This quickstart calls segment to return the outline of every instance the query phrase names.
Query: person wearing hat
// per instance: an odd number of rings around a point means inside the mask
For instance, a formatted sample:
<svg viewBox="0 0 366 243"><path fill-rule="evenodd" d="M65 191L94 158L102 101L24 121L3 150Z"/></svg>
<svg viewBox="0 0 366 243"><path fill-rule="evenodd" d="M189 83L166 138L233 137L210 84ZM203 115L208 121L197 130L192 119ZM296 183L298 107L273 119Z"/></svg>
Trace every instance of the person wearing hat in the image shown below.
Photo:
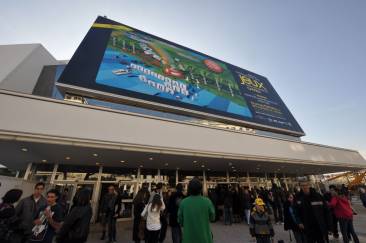
<svg viewBox="0 0 366 243"><path fill-rule="evenodd" d="M251 214L250 221L250 225L249 227L251 236L256 238L256 242L259 243L270 243L271 241L271 237L274 237L274 232L270 217L266 211L265 206L265 204L261 198L257 198L255 201L255 206L252 213Z"/></svg>

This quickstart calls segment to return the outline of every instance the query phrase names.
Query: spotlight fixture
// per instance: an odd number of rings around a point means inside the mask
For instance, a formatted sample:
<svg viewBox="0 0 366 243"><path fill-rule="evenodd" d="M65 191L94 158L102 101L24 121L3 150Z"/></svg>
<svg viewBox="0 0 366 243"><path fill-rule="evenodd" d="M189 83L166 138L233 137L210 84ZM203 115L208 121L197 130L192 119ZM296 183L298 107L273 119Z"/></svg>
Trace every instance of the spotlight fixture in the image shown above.
<svg viewBox="0 0 366 243"><path fill-rule="evenodd" d="M98 154L96 153L93 154L94 157L98 157Z"/></svg>
<svg viewBox="0 0 366 243"><path fill-rule="evenodd" d="M29 150L26 148L21 148L21 149L23 152L27 152Z"/></svg>

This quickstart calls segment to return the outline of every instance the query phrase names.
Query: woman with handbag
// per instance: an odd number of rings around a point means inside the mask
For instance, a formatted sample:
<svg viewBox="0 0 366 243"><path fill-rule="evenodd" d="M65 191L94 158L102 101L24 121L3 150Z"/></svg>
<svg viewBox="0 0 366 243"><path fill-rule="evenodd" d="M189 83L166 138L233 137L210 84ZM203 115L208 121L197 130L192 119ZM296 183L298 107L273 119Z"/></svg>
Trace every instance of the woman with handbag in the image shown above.
<svg viewBox="0 0 366 243"><path fill-rule="evenodd" d="M165 205L162 198L159 194L155 194L151 202L147 205L145 207L141 215L144 219L146 216L146 230L147 228L145 239L146 243L158 243L161 226L160 216L161 212L165 209Z"/></svg>

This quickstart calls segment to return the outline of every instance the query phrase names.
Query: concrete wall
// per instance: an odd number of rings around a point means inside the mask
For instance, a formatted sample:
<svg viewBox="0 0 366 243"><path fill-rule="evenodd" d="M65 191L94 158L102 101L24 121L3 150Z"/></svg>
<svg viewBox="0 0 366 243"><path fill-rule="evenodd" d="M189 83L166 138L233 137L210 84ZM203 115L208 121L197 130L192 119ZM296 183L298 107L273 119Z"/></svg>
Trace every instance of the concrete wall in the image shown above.
<svg viewBox="0 0 366 243"><path fill-rule="evenodd" d="M58 63L54 57L40 44L25 44L23 45L8 45L0 46L0 89L8 90L31 94L36 84L43 67L46 65L54 65Z"/></svg>
<svg viewBox="0 0 366 243"><path fill-rule="evenodd" d="M31 134L68 138L88 140L96 142L111 143L120 145L150 148L167 149L173 151L203 152L215 155L226 156L235 156L241 159L251 158L276 159L287 161L299 161L319 163L365 166L365 161L357 151L348 150L300 142L296 142L234 132L184 123L135 115L108 109L70 103L32 96L24 97L0 91L0 131Z"/></svg>
<svg viewBox="0 0 366 243"><path fill-rule="evenodd" d="M11 189L19 189L23 190L22 198L29 196L33 193L34 187L36 183L37 182L27 181L23 180L22 178L18 178L5 176L0 176L0 180L1 184L0 189L0 198L2 198L7 191Z"/></svg>

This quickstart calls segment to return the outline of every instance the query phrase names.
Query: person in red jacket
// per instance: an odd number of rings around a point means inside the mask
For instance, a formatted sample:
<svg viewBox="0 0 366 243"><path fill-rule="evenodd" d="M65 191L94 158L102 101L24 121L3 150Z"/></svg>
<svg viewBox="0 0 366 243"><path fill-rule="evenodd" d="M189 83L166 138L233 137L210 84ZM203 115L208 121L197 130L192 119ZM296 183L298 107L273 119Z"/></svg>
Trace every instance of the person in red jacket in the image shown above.
<svg viewBox="0 0 366 243"><path fill-rule="evenodd" d="M359 243L359 240L355 232L353 224L353 211L347 196L347 192L343 190L338 190L338 195L336 191L333 192L332 198L329 204L330 207L334 209L334 213L337 218L339 221L341 231L343 238L343 242L345 243L349 243L350 239L348 235L348 231L352 236L353 240L353 242L358 243Z"/></svg>

